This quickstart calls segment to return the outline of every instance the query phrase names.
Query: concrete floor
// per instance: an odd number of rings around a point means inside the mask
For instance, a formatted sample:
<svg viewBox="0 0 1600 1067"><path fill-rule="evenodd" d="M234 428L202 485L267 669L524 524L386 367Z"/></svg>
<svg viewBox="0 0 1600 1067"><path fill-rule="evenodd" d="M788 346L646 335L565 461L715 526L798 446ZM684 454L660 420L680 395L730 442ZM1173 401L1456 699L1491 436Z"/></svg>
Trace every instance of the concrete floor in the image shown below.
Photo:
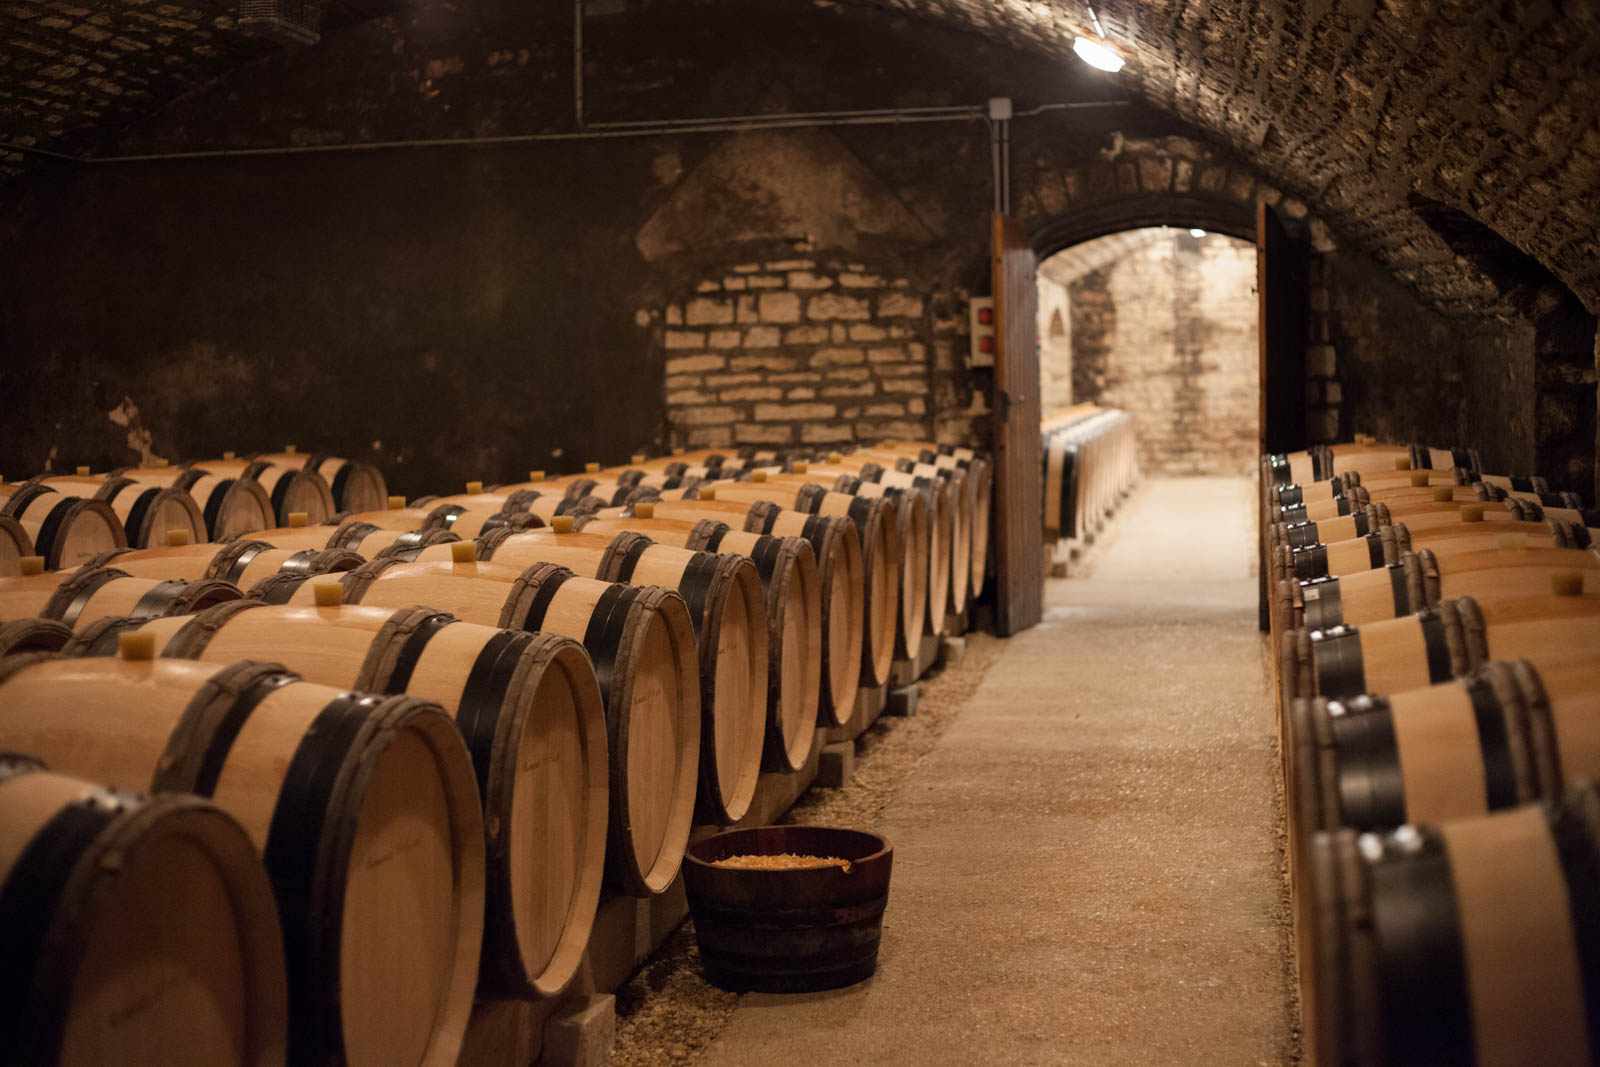
<svg viewBox="0 0 1600 1067"><path fill-rule="evenodd" d="M1256 630L1251 488L1240 478L1155 481L1133 498L1090 563L1090 576L1049 582L1044 623L1010 641L965 711L900 788L880 827L897 849L878 975L853 988L810 996L746 995L702 1062L721 1067L761 1064L1234 1064L1287 1062L1293 1054L1286 909L1280 863L1270 698L1263 639Z"/></svg>

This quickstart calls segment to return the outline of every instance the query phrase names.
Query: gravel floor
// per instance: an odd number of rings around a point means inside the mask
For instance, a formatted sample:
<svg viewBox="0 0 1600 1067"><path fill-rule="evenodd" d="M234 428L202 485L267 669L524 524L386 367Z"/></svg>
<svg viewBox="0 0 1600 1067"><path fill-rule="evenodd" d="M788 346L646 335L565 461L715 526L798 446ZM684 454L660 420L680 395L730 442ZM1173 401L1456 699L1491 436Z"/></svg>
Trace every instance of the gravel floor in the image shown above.
<svg viewBox="0 0 1600 1067"><path fill-rule="evenodd" d="M958 665L933 671L922 680L917 716L907 719L882 717L857 743L856 777L843 789L811 788L784 818L785 823L837 825L872 830L912 767L927 754L964 707L1003 648L1002 642L986 633L968 634L966 654ZM702 980L691 922L685 922L616 994L617 1028L611 1063L620 1067L658 1067L693 1063L723 1028L738 1003L738 996L716 989Z"/></svg>

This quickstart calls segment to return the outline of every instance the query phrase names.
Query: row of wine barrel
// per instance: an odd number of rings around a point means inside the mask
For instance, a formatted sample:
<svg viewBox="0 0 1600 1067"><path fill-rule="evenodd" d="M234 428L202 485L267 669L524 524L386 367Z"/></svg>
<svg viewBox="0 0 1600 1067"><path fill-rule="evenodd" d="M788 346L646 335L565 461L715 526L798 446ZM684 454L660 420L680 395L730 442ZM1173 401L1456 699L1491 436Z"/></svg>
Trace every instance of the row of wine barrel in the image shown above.
<svg viewBox="0 0 1600 1067"><path fill-rule="evenodd" d="M319 523L340 511L367 510L384 507L388 490L382 475L373 465L322 454L303 455L292 449L241 460L228 453L223 459L174 467L126 467L95 476L84 466L71 475L42 475L20 483L0 482L0 577L18 574L22 557L38 554L50 570L76 566L108 550L123 547L143 548L166 544L176 531L189 543L220 541L287 522L289 514L304 514Z"/></svg>
<svg viewBox="0 0 1600 1067"><path fill-rule="evenodd" d="M1306 1052L1322 1064L1481 1063L1588 1064L1600 1051L1600 797L1590 783L1600 775L1600 517L1573 494L1553 493L1540 479L1487 474L1471 450L1385 445L1367 440L1263 460L1263 517L1283 776L1288 808L1289 860Z"/></svg>
<svg viewBox="0 0 1600 1067"><path fill-rule="evenodd" d="M1041 420L1042 460L1044 479L1044 530L1047 541L1091 536L1138 479L1137 448L1131 416L1122 410L1102 408L1092 404L1080 404L1046 416Z"/></svg>
<svg viewBox="0 0 1600 1067"><path fill-rule="evenodd" d="M572 503L553 479L544 489L474 490L462 499L380 509L313 525L309 515L220 544L188 543L181 530L166 548L111 547L74 572L45 572L37 557L1 585L0 745L29 752L65 773L159 794L197 793L233 816L263 857L283 929L290 1061L391 1062L451 1060L474 995L553 995L570 979L584 952L602 881L636 895L664 890L676 873L694 811L727 822L747 809L759 769L793 770L809 757L817 725L847 719L863 678L886 678L888 665L863 651L870 630L891 653L901 583L896 498L816 493L812 512L717 498L638 502L615 515ZM226 1021L228 1045L198 1044L193 1057L210 1062L282 1060L282 1023L274 1030L270 976L252 977ZM178 982L135 1015L142 1040L170 1041L198 993ZM242 952L231 927L193 918L185 945L196 954ZM150 997L146 955L121 958L130 997Z"/></svg>

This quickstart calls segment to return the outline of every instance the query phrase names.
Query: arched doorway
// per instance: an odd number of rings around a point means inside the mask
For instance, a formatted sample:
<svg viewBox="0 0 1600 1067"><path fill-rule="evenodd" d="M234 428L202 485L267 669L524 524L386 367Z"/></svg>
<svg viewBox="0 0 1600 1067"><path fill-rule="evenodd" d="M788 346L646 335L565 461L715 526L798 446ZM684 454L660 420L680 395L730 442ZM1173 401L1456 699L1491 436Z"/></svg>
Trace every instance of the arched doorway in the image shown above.
<svg viewBox="0 0 1600 1067"><path fill-rule="evenodd" d="M1258 450L1259 346L1255 243L1196 227L1159 226L1124 230L1071 245L1040 261L1038 272L1040 399L1044 414L1085 402L1129 411L1137 429L1141 466L1150 476L1241 476L1252 472Z"/></svg>

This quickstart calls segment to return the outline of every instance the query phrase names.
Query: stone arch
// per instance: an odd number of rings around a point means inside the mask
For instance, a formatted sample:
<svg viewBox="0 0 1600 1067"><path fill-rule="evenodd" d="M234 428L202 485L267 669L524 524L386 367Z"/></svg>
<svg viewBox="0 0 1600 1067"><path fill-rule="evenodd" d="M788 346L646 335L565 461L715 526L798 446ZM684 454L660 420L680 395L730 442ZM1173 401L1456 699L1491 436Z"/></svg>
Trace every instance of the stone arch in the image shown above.
<svg viewBox="0 0 1600 1067"><path fill-rule="evenodd" d="M1041 259L1072 246L1114 233L1160 226L1193 227L1253 242L1255 238L1255 201L1242 202L1216 197L1168 193L1139 193L1085 205L1048 220L1032 231L1035 250Z"/></svg>

